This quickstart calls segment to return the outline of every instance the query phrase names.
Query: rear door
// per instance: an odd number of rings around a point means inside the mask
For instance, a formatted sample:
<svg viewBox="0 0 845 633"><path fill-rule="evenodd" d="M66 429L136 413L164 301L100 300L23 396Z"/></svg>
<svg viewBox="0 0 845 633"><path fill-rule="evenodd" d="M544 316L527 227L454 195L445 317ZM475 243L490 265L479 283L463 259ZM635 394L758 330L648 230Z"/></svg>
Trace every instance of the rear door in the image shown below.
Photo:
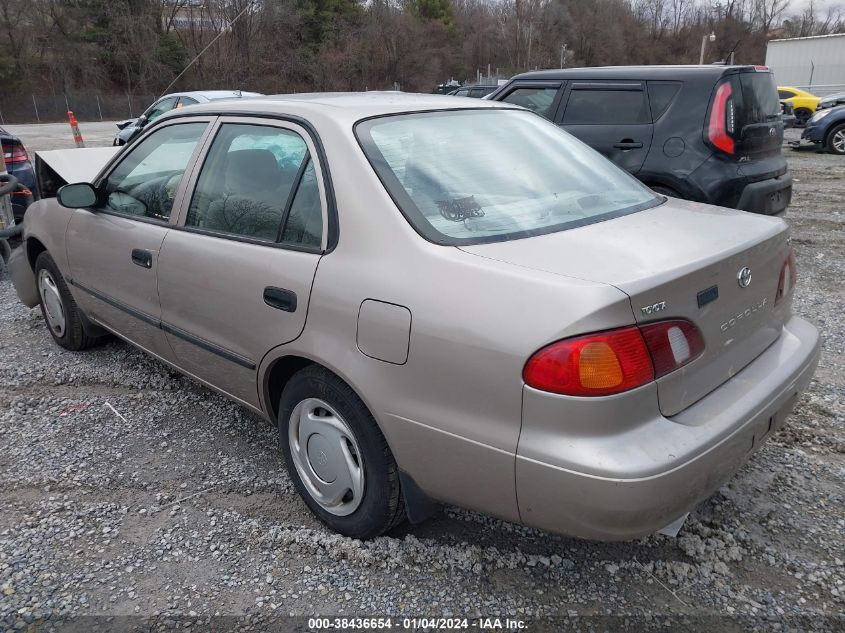
<svg viewBox="0 0 845 633"><path fill-rule="evenodd" d="M256 367L268 349L298 338L304 327L312 283L320 257L327 245L327 210L325 188L313 141L301 126L272 120L230 117L220 119L203 162L192 176L191 194L186 196L178 226L168 237L159 256L158 288L162 306L162 325L179 365L186 371L249 405L258 406Z"/></svg>
<svg viewBox="0 0 845 633"><path fill-rule="evenodd" d="M652 119L644 82L634 81L581 81L572 82L563 97L555 120L567 131L586 143L632 174L636 174L642 166L651 146L653 130Z"/></svg>

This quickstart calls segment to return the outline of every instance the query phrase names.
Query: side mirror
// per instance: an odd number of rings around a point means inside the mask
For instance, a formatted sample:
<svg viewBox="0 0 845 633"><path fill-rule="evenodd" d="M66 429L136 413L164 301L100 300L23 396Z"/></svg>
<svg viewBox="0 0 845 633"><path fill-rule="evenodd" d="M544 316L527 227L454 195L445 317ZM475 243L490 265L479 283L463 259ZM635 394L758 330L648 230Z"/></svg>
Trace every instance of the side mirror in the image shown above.
<svg viewBox="0 0 845 633"><path fill-rule="evenodd" d="M93 207L97 202L97 192L91 184L85 182L64 185L57 191L57 200L59 204L67 208L75 209Z"/></svg>

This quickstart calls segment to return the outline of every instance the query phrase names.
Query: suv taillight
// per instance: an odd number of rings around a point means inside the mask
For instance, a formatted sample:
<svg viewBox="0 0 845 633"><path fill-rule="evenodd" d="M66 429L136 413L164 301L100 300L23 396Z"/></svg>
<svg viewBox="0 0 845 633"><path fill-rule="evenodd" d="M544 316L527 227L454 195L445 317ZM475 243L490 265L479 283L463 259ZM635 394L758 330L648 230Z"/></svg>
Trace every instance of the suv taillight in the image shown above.
<svg viewBox="0 0 845 633"><path fill-rule="evenodd" d="M732 91L731 83L727 80L717 88L711 109L708 126L708 137L713 146L728 154L734 154L735 148L732 136L736 125L736 116Z"/></svg>
<svg viewBox="0 0 845 633"><path fill-rule="evenodd" d="M4 160L6 164L28 161L28 155L24 147L18 144L2 145L4 156Z"/></svg>
<svg viewBox="0 0 845 633"><path fill-rule="evenodd" d="M573 396L603 396L627 391L648 383L690 362L704 351L703 337L697 327L689 321L676 319L623 328L562 340L542 348L528 360L523 370L523 380L528 386L544 391Z"/></svg>
<svg viewBox="0 0 845 633"><path fill-rule="evenodd" d="M782 298L788 295L795 286L797 278L797 270L793 250L790 249L788 256L781 269L775 300L776 305Z"/></svg>

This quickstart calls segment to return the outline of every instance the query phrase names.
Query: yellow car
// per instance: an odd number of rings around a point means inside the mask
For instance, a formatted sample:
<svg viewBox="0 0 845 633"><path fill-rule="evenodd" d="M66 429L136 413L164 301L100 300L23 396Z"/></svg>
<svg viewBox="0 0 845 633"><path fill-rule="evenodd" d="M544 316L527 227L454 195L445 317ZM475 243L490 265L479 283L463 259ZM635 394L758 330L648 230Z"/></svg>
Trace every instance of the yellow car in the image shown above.
<svg viewBox="0 0 845 633"><path fill-rule="evenodd" d="M821 100L821 98L806 91L793 87L778 86L778 96L781 101L787 101L793 105L796 120L796 124L803 126L816 110Z"/></svg>

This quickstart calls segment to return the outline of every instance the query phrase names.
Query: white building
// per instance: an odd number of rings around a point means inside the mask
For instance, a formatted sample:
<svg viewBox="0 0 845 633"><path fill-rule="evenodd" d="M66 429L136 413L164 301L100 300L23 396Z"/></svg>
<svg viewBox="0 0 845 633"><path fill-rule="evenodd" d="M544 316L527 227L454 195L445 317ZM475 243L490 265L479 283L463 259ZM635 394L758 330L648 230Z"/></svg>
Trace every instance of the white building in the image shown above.
<svg viewBox="0 0 845 633"><path fill-rule="evenodd" d="M820 96L845 90L845 33L828 35L782 39L768 41L766 63L773 71L778 85L792 86L807 89Z"/></svg>

